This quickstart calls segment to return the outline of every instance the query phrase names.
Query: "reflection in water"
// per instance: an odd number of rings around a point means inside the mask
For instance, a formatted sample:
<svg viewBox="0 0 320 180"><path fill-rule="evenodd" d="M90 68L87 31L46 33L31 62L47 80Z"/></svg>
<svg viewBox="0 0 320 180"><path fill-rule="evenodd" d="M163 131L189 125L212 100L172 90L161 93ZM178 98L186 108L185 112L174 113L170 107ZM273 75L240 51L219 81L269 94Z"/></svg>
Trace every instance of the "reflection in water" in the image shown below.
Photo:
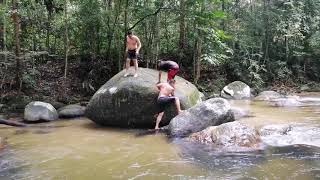
<svg viewBox="0 0 320 180"><path fill-rule="evenodd" d="M231 101L232 106L240 108L250 112L250 116L239 121L258 129L265 125L276 124L294 124L291 139L282 144L271 141L266 149L252 152L222 152L210 146L192 143L179 139L168 140L164 133L144 133L148 131L107 128L100 127L86 119L82 119L74 121L59 121L46 124L48 128L40 127L35 127L24 129L19 129L0 125L0 137L8 137L8 145L4 151L0 152L0 179L26 179L30 180L55 179L74 179L78 180L97 179L316 179L320 178L320 142L317 138L318 128L320 124L319 109L318 105L299 107L271 107L267 104L262 102L240 101ZM300 145L290 145L296 143L304 144L307 140L314 146ZM270 136L265 142L269 140L283 138L283 137Z"/></svg>

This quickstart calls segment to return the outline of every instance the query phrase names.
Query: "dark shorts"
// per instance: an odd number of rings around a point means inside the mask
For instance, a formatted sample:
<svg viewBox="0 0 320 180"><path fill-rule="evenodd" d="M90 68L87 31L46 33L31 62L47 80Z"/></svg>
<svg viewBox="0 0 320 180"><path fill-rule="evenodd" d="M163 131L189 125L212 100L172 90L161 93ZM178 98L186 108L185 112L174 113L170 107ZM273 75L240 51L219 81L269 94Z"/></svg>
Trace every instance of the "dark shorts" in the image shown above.
<svg viewBox="0 0 320 180"><path fill-rule="evenodd" d="M159 109L159 113L164 112L165 108L171 103L175 101L175 97L173 96L162 96L164 97L159 97L157 101L157 102Z"/></svg>
<svg viewBox="0 0 320 180"><path fill-rule="evenodd" d="M136 50L128 50L127 54L127 58L131 60L137 59L137 57Z"/></svg>

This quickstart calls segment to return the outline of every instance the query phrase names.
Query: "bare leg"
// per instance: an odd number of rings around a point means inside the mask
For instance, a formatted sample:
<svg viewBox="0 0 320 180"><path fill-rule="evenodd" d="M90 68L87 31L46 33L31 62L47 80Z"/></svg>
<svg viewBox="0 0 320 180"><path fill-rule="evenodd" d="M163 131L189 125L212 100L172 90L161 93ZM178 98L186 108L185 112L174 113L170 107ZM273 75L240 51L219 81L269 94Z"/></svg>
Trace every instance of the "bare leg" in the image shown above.
<svg viewBox="0 0 320 180"><path fill-rule="evenodd" d="M135 59L133 60L135 68L135 72L134 77L137 77L138 76L137 72L138 68L138 63L137 59Z"/></svg>
<svg viewBox="0 0 320 180"><path fill-rule="evenodd" d="M184 111L181 110L180 104L180 101L178 97L175 97L175 103L178 114L179 114Z"/></svg>
<svg viewBox="0 0 320 180"><path fill-rule="evenodd" d="M161 121L164 114L164 112L162 112L158 114L156 121L155 129L159 129L159 125Z"/></svg>
<svg viewBox="0 0 320 180"><path fill-rule="evenodd" d="M126 71L124 77L128 76L129 73L128 72L130 65L130 59L126 59Z"/></svg>

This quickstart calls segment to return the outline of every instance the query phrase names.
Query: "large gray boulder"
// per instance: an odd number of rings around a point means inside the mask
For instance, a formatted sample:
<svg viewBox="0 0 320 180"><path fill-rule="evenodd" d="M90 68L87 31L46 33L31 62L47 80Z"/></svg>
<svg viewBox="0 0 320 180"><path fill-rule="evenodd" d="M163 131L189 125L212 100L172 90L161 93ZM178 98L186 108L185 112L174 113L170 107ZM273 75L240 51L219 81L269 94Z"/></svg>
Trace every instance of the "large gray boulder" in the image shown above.
<svg viewBox="0 0 320 180"><path fill-rule="evenodd" d="M25 108L24 113L24 120L32 122L42 120L46 121L50 121L57 120L58 118L58 114L56 110L51 104L43 102L37 101L32 101L34 102L30 102Z"/></svg>
<svg viewBox="0 0 320 180"><path fill-rule="evenodd" d="M158 93L156 86L158 79L158 71L151 69L143 68L139 68L138 73L138 77L129 76L124 78L124 71L120 72L112 78L97 91L88 103L86 110L86 116L90 119L98 124L107 126L128 127L146 127L150 128L155 126L155 119L154 115L158 112L158 108L156 104ZM187 109L193 106L199 102L201 102L200 94L196 87L191 83L180 77L176 77L176 88L175 95L180 98L182 109ZM166 125L177 113L173 104L166 109L162 122L162 125ZM165 73L162 80L166 80Z"/></svg>
<svg viewBox="0 0 320 180"><path fill-rule="evenodd" d="M187 139L193 141L212 145L215 147L225 151L247 151L260 149L262 147L261 144L262 141L258 131L253 128L247 126L237 121L234 121L217 126L213 126L209 127L202 131L190 135Z"/></svg>
<svg viewBox="0 0 320 180"><path fill-rule="evenodd" d="M212 98L201 103L191 108L180 114L173 119L171 121L168 127L170 135L174 137L183 137L187 136L192 133L198 132L210 126L214 126L222 124L227 122L234 121L234 115L231 109L231 107L227 100L220 98Z"/></svg>
<svg viewBox="0 0 320 180"><path fill-rule="evenodd" d="M228 99L234 99L238 100L243 99L247 99L251 97L251 92L250 87L246 84L240 81L235 81L225 86L221 92L221 97Z"/></svg>

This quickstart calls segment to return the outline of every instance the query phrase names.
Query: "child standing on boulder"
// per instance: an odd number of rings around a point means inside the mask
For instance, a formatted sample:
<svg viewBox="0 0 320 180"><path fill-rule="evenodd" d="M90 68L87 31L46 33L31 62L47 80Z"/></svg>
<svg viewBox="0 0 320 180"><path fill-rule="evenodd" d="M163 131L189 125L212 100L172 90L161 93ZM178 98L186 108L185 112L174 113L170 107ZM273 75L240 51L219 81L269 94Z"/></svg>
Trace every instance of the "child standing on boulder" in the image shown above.
<svg viewBox="0 0 320 180"><path fill-rule="evenodd" d="M129 75L128 70L129 72L130 63L131 59L134 63L135 68L135 72L134 77L136 77L139 75L137 74L138 68L138 62L137 57L138 59L139 52L141 48L141 44L140 40L137 36L133 35L132 31L128 31L126 39L127 37L126 51L127 55L126 64L126 71L124 77L126 77Z"/></svg>
<svg viewBox="0 0 320 180"><path fill-rule="evenodd" d="M176 110L177 108L177 112L179 115L182 111L180 105L180 101L178 97L173 96L174 88L175 84L175 80L173 79L172 79L168 82L170 83L158 83L157 86L160 92L157 100L157 103L160 109L156 119L156 123L155 128L156 130L159 129L159 125L163 117L165 108L171 103L175 102Z"/></svg>

